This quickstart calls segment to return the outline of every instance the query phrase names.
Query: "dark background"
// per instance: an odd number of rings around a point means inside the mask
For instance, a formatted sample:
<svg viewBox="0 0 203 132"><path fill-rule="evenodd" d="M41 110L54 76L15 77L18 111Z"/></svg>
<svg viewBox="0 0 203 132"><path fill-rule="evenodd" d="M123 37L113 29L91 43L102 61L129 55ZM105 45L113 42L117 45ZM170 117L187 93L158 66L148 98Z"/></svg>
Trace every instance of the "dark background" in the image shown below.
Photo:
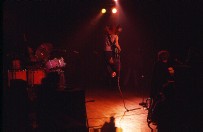
<svg viewBox="0 0 203 132"><path fill-rule="evenodd" d="M51 42L56 49L62 49L63 51L56 53L57 56L65 58L67 65L66 67L71 69L71 76L76 83L78 83L90 85L94 83L100 83L104 81L103 63L102 52L102 36L104 26L112 21L109 14L107 14L97 21L94 19L100 11L102 7L110 7L113 3L109 0L31 0L33 1L25 0L24 1L18 0L4 0L2 5L3 21L3 61L4 71L9 69L10 62L13 58L13 53L23 53L26 45L30 46L35 50L44 42ZM193 53L197 61L202 60L202 53L201 44L203 41L202 33L203 29L203 15L202 1L182 0L166 0L162 1L144 0L120 0L120 5L123 12L117 20L116 23L121 25L123 29L119 39L122 50L121 56L122 64L121 79L124 84L134 87L136 79L139 83L140 78L144 78L147 82L150 80L151 70L156 57L157 50L165 49L171 51L171 58L178 59L182 64L187 64ZM135 79L130 81L127 77L134 76ZM134 75L129 75L133 72L128 73L128 70L134 70Z"/></svg>

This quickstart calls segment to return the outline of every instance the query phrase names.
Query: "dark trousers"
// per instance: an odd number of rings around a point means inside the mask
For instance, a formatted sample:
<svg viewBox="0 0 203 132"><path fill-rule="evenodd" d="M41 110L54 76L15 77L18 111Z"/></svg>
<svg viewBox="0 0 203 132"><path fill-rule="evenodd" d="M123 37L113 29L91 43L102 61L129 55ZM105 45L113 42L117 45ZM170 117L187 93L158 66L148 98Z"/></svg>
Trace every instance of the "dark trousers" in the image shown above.
<svg viewBox="0 0 203 132"><path fill-rule="evenodd" d="M120 61L120 57L119 56L115 57L114 53L111 51L105 51L104 54L105 61L106 67L108 71L109 74L111 75L112 72L116 72L117 76L120 76L120 68L121 66ZM110 62L110 61L112 57L113 63Z"/></svg>
<svg viewBox="0 0 203 132"><path fill-rule="evenodd" d="M115 57L113 52L111 51L105 51L104 54L105 63L107 71L108 77L108 79L110 87L117 87L118 85L118 77L120 77L120 70L121 68L120 57ZM116 76L112 78L112 76L111 76L113 72L116 72ZM112 61L113 63L110 62L111 58L113 61Z"/></svg>

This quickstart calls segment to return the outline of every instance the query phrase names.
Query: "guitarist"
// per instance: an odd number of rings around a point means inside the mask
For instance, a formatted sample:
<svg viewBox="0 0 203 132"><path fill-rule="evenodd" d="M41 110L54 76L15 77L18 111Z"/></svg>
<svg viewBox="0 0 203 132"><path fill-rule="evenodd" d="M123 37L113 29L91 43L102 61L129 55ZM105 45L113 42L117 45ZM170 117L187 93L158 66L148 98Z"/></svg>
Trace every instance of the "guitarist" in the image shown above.
<svg viewBox="0 0 203 132"><path fill-rule="evenodd" d="M170 64L169 59L169 52L166 50L162 50L158 52L158 59L154 66L152 76L151 84L151 88L150 97L152 101L148 112L148 123L156 123L157 127L159 131L165 130L171 128L172 128L173 122L173 115L174 117L172 110L173 112L174 96L174 82L175 84L174 75L175 72L173 66Z"/></svg>
<svg viewBox="0 0 203 132"><path fill-rule="evenodd" d="M114 77L119 76L120 72L120 59L119 54L121 51L121 50L118 40L119 39L118 34L118 25L117 27L113 25L109 25L111 26L106 26L105 29L105 36L104 41L105 39L104 46L104 50L105 60L107 65L107 69L111 76L112 77Z"/></svg>

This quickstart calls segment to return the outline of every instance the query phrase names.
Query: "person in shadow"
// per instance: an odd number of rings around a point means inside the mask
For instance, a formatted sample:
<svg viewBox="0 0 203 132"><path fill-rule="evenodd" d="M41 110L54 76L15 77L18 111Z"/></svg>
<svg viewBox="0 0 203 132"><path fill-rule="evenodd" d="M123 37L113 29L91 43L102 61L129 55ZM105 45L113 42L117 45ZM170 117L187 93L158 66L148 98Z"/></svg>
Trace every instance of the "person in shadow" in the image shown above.
<svg viewBox="0 0 203 132"><path fill-rule="evenodd" d="M108 124L106 121L101 130L101 132L116 132L115 122L115 118L114 117L110 117L110 121Z"/></svg>
<svg viewBox="0 0 203 132"><path fill-rule="evenodd" d="M56 97L57 93L57 89L59 82L60 77L59 76L57 72L49 72L46 77L42 80L42 85L41 83L40 89L38 93L37 106L37 113L38 127L39 125L38 129L40 132L51 131L57 131L57 124L56 120L57 112L57 101Z"/></svg>
<svg viewBox="0 0 203 132"><path fill-rule="evenodd" d="M157 127L160 132L165 132L170 131L173 129L174 121L173 122L174 117L173 113L174 99L174 86L175 82L174 75L175 72L172 64L170 64L169 57L169 52L166 50L162 50L157 53L158 58L157 61L154 66L153 73L152 72L151 88L150 97L152 101L152 103L149 110L148 117L149 120L147 121L153 122L157 124Z"/></svg>

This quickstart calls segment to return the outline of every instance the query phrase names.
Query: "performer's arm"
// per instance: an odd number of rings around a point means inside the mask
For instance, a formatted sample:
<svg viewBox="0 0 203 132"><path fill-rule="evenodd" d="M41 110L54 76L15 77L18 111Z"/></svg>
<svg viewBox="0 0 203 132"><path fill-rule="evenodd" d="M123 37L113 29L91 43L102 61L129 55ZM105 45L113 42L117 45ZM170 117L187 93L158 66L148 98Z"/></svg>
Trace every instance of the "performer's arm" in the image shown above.
<svg viewBox="0 0 203 132"><path fill-rule="evenodd" d="M116 43L115 44L119 51L120 52L121 52L121 48L118 41L118 35L116 38Z"/></svg>

